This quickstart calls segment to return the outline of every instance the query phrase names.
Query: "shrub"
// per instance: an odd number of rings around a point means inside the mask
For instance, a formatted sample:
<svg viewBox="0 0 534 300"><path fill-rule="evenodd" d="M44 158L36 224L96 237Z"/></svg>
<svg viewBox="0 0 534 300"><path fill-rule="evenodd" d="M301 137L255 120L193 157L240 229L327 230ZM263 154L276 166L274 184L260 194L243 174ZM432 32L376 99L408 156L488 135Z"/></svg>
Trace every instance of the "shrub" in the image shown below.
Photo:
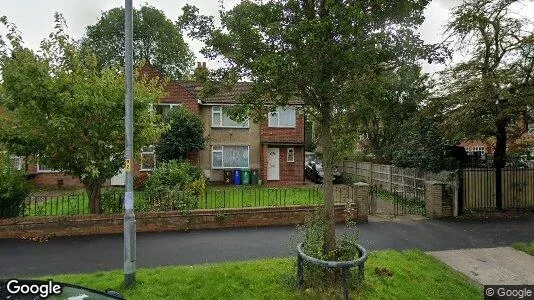
<svg viewBox="0 0 534 300"><path fill-rule="evenodd" d="M24 174L20 171L15 169L7 155L0 153L0 218L8 218L21 216L24 208L24 201L29 195L31 191L31 186L24 178Z"/></svg>
<svg viewBox="0 0 534 300"><path fill-rule="evenodd" d="M104 188L101 193L101 206L103 213L108 214L118 214L124 212L124 188L120 187ZM134 212L144 212L149 210L148 204L145 197L143 192L139 191L134 193Z"/></svg>
<svg viewBox="0 0 534 300"><path fill-rule="evenodd" d="M186 211L197 207L199 198L205 193L206 184L205 179L200 168L193 166L188 162L174 161L174 160L167 163L161 163L158 167L149 177L145 184L145 192L149 199L150 208L154 210L177 210Z"/></svg>

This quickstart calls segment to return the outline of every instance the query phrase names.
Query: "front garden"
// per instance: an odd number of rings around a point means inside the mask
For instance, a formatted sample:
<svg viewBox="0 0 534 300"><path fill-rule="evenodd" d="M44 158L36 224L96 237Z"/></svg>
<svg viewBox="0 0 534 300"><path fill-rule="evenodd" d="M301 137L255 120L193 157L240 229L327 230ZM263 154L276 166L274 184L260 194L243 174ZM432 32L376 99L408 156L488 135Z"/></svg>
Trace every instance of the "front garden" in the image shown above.
<svg viewBox="0 0 534 300"><path fill-rule="evenodd" d="M86 274L47 276L55 281L69 283L103 291L109 289L117 290L128 299L335 299L341 297L341 289L336 287L325 290L320 290L309 285L300 291L296 290L296 279L295 258L275 258L269 259L188 266L162 267L137 270L137 284L131 289L126 289L122 286L123 276L121 271L102 272ZM362 288L351 292L351 299L479 299L483 296L481 288L473 284L465 277L433 258L419 251L412 250L400 252L389 250L372 252L365 266L365 283Z"/></svg>

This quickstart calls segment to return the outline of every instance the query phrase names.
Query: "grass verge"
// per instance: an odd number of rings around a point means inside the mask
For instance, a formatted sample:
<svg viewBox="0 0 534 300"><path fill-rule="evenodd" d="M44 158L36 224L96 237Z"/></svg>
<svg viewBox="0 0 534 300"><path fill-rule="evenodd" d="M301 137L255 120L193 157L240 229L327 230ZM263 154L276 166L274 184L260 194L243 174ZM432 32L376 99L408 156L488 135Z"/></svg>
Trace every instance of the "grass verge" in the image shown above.
<svg viewBox="0 0 534 300"><path fill-rule="evenodd" d="M47 277L56 281L70 283L100 290L115 289L128 299L335 299L341 297L341 290L319 291L312 288L296 291L295 258L276 258L251 261L210 264L190 266L162 267L150 269L140 269L137 273L137 283L134 288L127 290L122 287L122 271L101 272L90 274L62 275ZM371 253L365 267L365 282L363 290L351 292L351 299L481 299L482 295L481 289L469 282L466 278L435 259L419 251L412 250L399 252L389 250ZM387 269L386 275L376 269L382 270Z"/></svg>
<svg viewBox="0 0 534 300"><path fill-rule="evenodd" d="M512 245L513 248L517 250L522 251L532 256L534 256L534 242L530 243L518 242Z"/></svg>

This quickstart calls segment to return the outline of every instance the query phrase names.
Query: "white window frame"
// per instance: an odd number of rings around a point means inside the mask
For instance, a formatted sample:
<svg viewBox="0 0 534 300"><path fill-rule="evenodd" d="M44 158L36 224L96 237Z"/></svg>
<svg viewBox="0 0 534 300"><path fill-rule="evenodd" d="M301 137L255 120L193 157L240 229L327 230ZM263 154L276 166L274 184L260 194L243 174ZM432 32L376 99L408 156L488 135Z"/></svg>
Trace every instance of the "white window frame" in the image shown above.
<svg viewBox="0 0 534 300"><path fill-rule="evenodd" d="M529 124L527 126L529 135L530 134L534 134L534 123Z"/></svg>
<svg viewBox="0 0 534 300"><path fill-rule="evenodd" d="M169 106L169 110L171 110L176 107L180 107L183 105L180 103L159 103L158 102L157 107ZM157 108L154 109L156 109L156 113L158 112Z"/></svg>
<svg viewBox="0 0 534 300"><path fill-rule="evenodd" d="M276 111L268 113L268 127L273 128L296 128L297 122L297 110L294 106L290 106L285 108L283 107L277 107ZM280 125L280 110L286 110L288 109L292 109L293 111L294 122L293 126L290 126ZM274 122L272 119L274 115L277 115L277 124L273 124Z"/></svg>
<svg viewBox="0 0 534 300"><path fill-rule="evenodd" d="M216 145L211 147L211 165L212 169L216 169L220 170L227 169L248 169L250 166L250 145L230 145L222 146ZM247 166L245 167L230 167L224 166L224 148L227 147L247 147L248 156L247 157ZM214 166L214 162L213 155L214 152L220 152L222 161L221 160L222 166ZM215 148L219 148L216 151Z"/></svg>
<svg viewBox="0 0 534 300"><path fill-rule="evenodd" d="M41 165L39 164L37 164L37 173L58 173L62 171L50 169L41 169Z"/></svg>
<svg viewBox="0 0 534 300"><path fill-rule="evenodd" d="M477 146L473 147L473 153L478 152L480 152L481 156L484 156L486 154L485 147L483 146Z"/></svg>
<svg viewBox="0 0 534 300"><path fill-rule="evenodd" d="M139 171L144 171L142 172L150 171L154 171L156 168L156 156L154 146L147 146L149 147L142 148L141 151L141 160L139 166ZM143 155L145 155L146 154L152 154L154 158L154 167L152 168L143 168ZM152 151L147 151L143 150L146 148L152 148Z"/></svg>
<svg viewBox="0 0 534 300"><path fill-rule="evenodd" d="M14 163L15 159L18 163L18 165L14 164L14 166L17 170L21 170L22 168L22 166L23 162L22 157L18 156L10 156L10 159L12 159Z"/></svg>
<svg viewBox="0 0 534 300"><path fill-rule="evenodd" d="M287 162L291 162L294 163L295 161L295 148L291 147L287 148L287 153L286 157ZM292 152L292 158L290 161L290 152Z"/></svg>
<svg viewBox="0 0 534 300"><path fill-rule="evenodd" d="M243 125L233 126L228 126L221 124L223 123L224 111L224 106L220 105L214 105L213 107L212 105L211 122L211 127L214 128L232 128L247 129L250 127L250 123L248 118L247 117L246 122L242 122ZM216 114L219 114L218 121L220 122L215 122L216 118L215 117ZM236 122L238 121L233 121Z"/></svg>

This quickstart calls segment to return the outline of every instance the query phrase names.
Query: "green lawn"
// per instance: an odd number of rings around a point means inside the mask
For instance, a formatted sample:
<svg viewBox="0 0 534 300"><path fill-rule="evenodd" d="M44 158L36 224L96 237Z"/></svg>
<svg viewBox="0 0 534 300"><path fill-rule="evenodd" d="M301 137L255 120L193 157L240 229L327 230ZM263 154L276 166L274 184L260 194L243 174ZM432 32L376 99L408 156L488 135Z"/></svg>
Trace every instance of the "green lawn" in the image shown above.
<svg viewBox="0 0 534 300"><path fill-rule="evenodd" d="M128 299L337 299L341 294L341 289L335 288L325 293L312 288L296 291L295 266L295 258L277 258L242 262L235 262L189 266L163 267L151 269L140 269L137 273L137 285L128 291L121 287L123 276L121 271L101 272L90 274L62 275L45 277L56 281L80 285L99 290L115 289ZM424 253L414 250L399 252L390 250L371 253L366 264L364 290L350 294L353 299L482 299L482 290L468 281L465 277ZM393 272L391 276L377 274L374 268L386 268Z"/></svg>
<svg viewBox="0 0 534 300"><path fill-rule="evenodd" d="M530 243L517 242L519 243L513 243L512 247L516 249L524 252L530 255L534 256L534 242Z"/></svg>
<svg viewBox="0 0 534 300"><path fill-rule="evenodd" d="M198 209L229 208L254 207L319 204L323 202L323 196L321 191L313 187L290 187L272 188L261 186L236 187L230 186L209 186L206 193L199 200L198 205ZM25 204L25 216L71 215L84 214L89 214L89 205L88 198L85 192L67 194L33 198ZM146 205L147 200L143 192L135 192L135 207L136 211L146 211L148 206ZM118 209L120 210L121 204L121 199L117 198ZM103 206L104 212L108 211Z"/></svg>

